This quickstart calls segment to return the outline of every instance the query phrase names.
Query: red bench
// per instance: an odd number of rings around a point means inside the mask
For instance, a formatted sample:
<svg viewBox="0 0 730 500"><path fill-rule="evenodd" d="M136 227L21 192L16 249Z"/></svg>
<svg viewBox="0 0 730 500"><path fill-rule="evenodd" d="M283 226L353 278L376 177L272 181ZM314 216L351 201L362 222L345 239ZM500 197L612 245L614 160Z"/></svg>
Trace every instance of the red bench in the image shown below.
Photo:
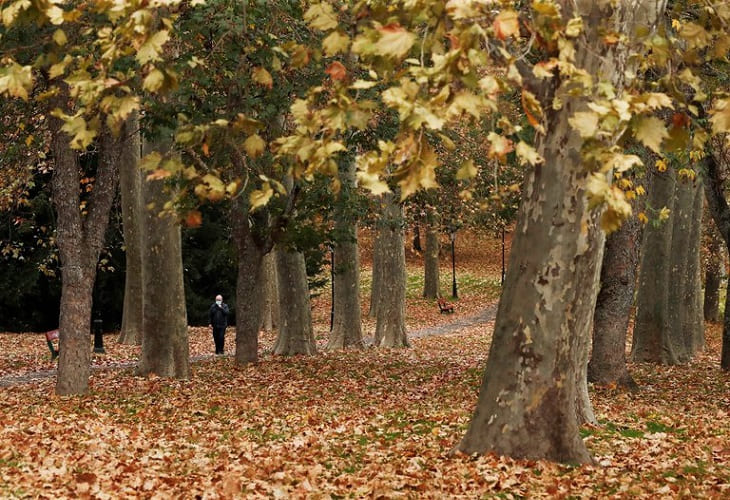
<svg viewBox="0 0 730 500"><path fill-rule="evenodd" d="M54 341L58 342L59 338L59 330L55 329L47 332L45 334L46 339L49 349L51 353L51 359L54 360L59 356L59 349L54 346Z"/></svg>
<svg viewBox="0 0 730 500"><path fill-rule="evenodd" d="M446 313L453 313L455 312L454 307L454 305L445 301L446 300L440 297L437 301L439 309L441 314Z"/></svg>

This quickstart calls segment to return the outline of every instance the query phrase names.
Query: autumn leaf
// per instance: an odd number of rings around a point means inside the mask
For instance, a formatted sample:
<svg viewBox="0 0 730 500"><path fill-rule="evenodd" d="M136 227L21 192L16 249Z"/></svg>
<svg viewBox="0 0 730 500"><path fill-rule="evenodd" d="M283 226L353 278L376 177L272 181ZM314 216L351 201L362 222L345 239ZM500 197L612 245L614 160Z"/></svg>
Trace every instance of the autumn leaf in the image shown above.
<svg viewBox="0 0 730 500"><path fill-rule="evenodd" d="M266 143L258 134L254 134L249 136L244 143L244 148L247 154L253 158L257 158L259 156L264 152L266 148Z"/></svg>
<svg viewBox="0 0 730 500"><path fill-rule="evenodd" d="M333 31L321 42L326 56L331 57L339 53L344 52L347 50L350 44L350 38L338 31Z"/></svg>
<svg viewBox="0 0 730 500"><path fill-rule="evenodd" d="M140 64L145 64L149 62L161 60L161 54L163 45L169 40L170 34L168 30L162 30L150 35L138 50L135 57Z"/></svg>
<svg viewBox="0 0 730 500"><path fill-rule="evenodd" d="M329 75L332 80L338 81L346 78L347 73L346 69L344 65L338 61L334 61L325 69L325 73Z"/></svg>
<svg viewBox="0 0 730 500"><path fill-rule="evenodd" d="M496 37L501 40L505 40L509 37L519 35L519 17L518 13L512 10L502 10L495 18L493 22L493 27Z"/></svg>
<svg viewBox="0 0 730 500"><path fill-rule="evenodd" d="M398 24L389 24L378 29L381 35L375 46L376 53L383 56L390 57L401 58L408 54L415 41L415 35L411 33Z"/></svg>
<svg viewBox="0 0 730 500"><path fill-rule="evenodd" d="M668 138L669 134L663 121L656 117L641 117L634 126L634 134L636 138L647 147L658 154L661 154L661 145L664 139Z"/></svg>
<svg viewBox="0 0 730 500"><path fill-rule="evenodd" d="M197 210L192 211L188 212L185 218L185 226L193 228L199 227L202 223L202 216L201 212Z"/></svg>
<svg viewBox="0 0 730 500"><path fill-rule="evenodd" d="M570 124L579 134L583 138L587 138L594 137L598 129L599 114L592 112L582 111L574 113L572 117L568 120Z"/></svg>
<svg viewBox="0 0 730 500"><path fill-rule="evenodd" d="M477 169L474 164L473 160L469 159L464 162L458 170L456 174L456 179L459 180L471 179L475 177L477 173Z"/></svg>
<svg viewBox="0 0 730 500"><path fill-rule="evenodd" d="M273 79L271 75L265 68L261 67L256 67L252 72L252 77L253 81L264 87L271 89L273 86Z"/></svg>
<svg viewBox="0 0 730 500"><path fill-rule="evenodd" d="M317 30L326 31L337 28L338 24L338 20L333 8L332 5L325 1L314 3L304 14L304 20L308 22L310 27Z"/></svg>

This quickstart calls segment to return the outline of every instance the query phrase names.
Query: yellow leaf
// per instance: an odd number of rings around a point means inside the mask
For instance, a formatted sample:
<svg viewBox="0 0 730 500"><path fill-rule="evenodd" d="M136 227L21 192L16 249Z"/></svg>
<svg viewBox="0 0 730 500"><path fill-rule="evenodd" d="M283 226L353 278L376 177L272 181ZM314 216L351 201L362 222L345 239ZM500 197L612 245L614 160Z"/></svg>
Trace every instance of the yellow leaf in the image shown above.
<svg viewBox="0 0 730 500"><path fill-rule="evenodd" d="M648 222L648 218L644 212L640 212L638 215L638 217L639 221L643 224L645 224Z"/></svg>
<svg viewBox="0 0 730 500"><path fill-rule="evenodd" d="M163 46L169 39L169 30L161 30L151 35L142 45L137 52L136 59L141 65L151 61L157 61L161 59L160 55Z"/></svg>
<svg viewBox="0 0 730 500"><path fill-rule="evenodd" d="M255 158L261 155L264 151L266 147L265 141L257 134L253 134L247 138L243 145L246 152L250 157Z"/></svg>
<svg viewBox="0 0 730 500"><path fill-rule="evenodd" d="M53 37L53 39L55 43L59 46L64 46L67 42L68 41L66 35L64 31L60 29L58 29L54 32Z"/></svg>
<svg viewBox="0 0 730 500"><path fill-rule="evenodd" d="M343 34L338 31L334 31L321 42L326 56L331 57L341 52L345 52L348 48L350 43L349 37Z"/></svg>
<svg viewBox="0 0 730 500"><path fill-rule="evenodd" d="M544 160L534 148L523 141L521 141L516 145L515 150L516 154L519 160L522 165L528 163L533 166L544 162Z"/></svg>
<svg viewBox="0 0 730 500"><path fill-rule="evenodd" d="M304 20L308 22L309 26L315 29L326 31L334 29L338 26L338 20L333 8L329 3L325 2L314 4L304 13Z"/></svg>
<svg viewBox="0 0 730 500"><path fill-rule="evenodd" d="M357 171L357 177L359 184L370 191L373 195L377 196L381 194L390 192L391 191L386 182L382 181L378 175L376 174L363 171Z"/></svg>
<svg viewBox="0 0 730 500"><path fill-rule="evenodd" d="M458 170L456 174L456 179L458 180L471 179L475 177L477 173L477 170L472 159L467 159Z"/></svg>
<svg viewBox="0 0 730 500"><path fill-rule="evenodd" d="M712 125L712 129L715 134L720 134L730 132L730 99L720 99L715 102L713 109L710 111L711 115L710 121ZM0 83L0 90L2 86Z"/></svg>
<svg viewBox="0 0 730 500"><path fill-rule="evenodd" d="M582 138L594 137L598 129L598 123L599 115L594 112L576 112L568 121L573 128L577 131Z"/></svg>
<svg viewBox="0 0 730 500"><path fill-rule="evenodd" d="M376 54L389 57L401 58L408 54L415 41L415 35L411 33L398 24L393 23L382 27L378 30L381 34L380 38L375 44L375 50Z"/></svg>
<svg viewBox="0 0 730 500"><path fill-rule="evenodd" d="M634 132L635 138L644 144L648 148L657 153L661 153L661 145L664 140L670 136L663 121L657 117L651 116L649 117L643 117L638 120L634 127Z"/></svg>
<svg viewBox="0 0 730 500"><path fill-rule="evenodd" d="M513 143L511 140L493 132L490 132L487 138L490 142L490 147L488 152L490 157L504 159L505 155L513 151L514 150Z"/></svg>
<svg viewBox="0 0 730 500"><path fill-rule="evenodd" d="M28 99L28 91L33 87L31 68L30 66L21 66L13 62L11 65L0 69L0 93L7 93L13 97L18 97L24 100Z"/></svg>
<svg viewBox="0 0 730 500"><path fill-rule="evenodd" d="M267 88L271 89L273 86L273 80L271 75L264 67L258 67L253 70L252 75L253 80L257 83Z"/></svg>
<svg viewBox="0 0 730 500"><path fill-rule="evenodd" d="M249 202L251 206L250 210L253 211L257 208L266 205L271 198L273 196L274 192L269 183L267 182L263 184L261 189L252 191L249 196Z"/></svg>
<svg viewBox="0 0 730 500"><path fill-rule="evenodd" d="M495 36L501 40L504 40L511 36L519 35L519 18L517 12L510 10L502 10L495 18L493 22L493 27L495 34Z"/></svg>
<svg viewBox="0 0 730 500"><path fill-rule="evenodd" d="M565 31L566 36L573 38L578 37L583 30L583 19L580 17L575 17L570 20L566 26Z"/></svg>
<svg viewBox="0 0 730 500"><path fill-rule="evenodd" d="M160 89L164 83L165 77L164 73L155 67L143 80L143 89L149 92L153 93Z"/></svg>

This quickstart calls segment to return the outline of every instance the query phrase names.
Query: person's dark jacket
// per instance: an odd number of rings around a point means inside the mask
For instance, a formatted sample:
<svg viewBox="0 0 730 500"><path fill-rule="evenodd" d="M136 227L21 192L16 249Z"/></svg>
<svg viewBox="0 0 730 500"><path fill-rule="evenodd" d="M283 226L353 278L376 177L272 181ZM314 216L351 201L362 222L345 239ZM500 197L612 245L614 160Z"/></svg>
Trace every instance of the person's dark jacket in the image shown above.
<svg viewBox="0 0 730 500"><path fill-rule="evenodd" d="M229 313L228 305L224 303L219 306L215 303L211 306L209 313L209 323L214 327L223 328L227 327L227 317Z"/></svg>

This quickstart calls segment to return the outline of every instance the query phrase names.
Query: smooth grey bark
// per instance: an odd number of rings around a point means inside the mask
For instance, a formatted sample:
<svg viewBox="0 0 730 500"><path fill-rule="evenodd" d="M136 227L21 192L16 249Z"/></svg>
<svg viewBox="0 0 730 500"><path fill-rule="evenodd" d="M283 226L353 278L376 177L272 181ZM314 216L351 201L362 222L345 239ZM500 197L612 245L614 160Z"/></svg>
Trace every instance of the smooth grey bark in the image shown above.
<svg viewBox="0 0 730 500"><path fill-rule="evenodd" d="M280 307L280 323L279 334L274 349L274 355L294 355L298 354L311 355L316 353L316 346L313 333L310 300L304 255L299 251L277 248L277 267Z"/></svg>
<svg viewBox="0 0 730 500"><path fill-rule="evenodd" d="M355 162L349 162L340 171L341 188L339 198L335 207L335 227L336 241L334 245L334 313L332 329L327 346L328 350L363 347L360 301L359 252L357 236L358 232L357 217L349 205L350 200L355 184Z"/></svg>
<svg viewBox="0 0 730 500"><path fill-rule="evenodd" d="M672 364L679 362L667 335L670 329L668 296L666 292L670 287L670 270L674 209L675 173L670 169L664 172L653 170L648 172L649 179L648 208L652 221L646 225L642 246L637 296L637 308L633 336L631 356L632 361ZM662 222L656 221L657 214L664 207L670 209L670 217Z"/></svg>
<svg viewBox="0 0 730 500"><path fill-rule="evenodd" d="M61 131L62 123L58 118L49 117L52 136L51 146L54 159L54 168L52 180L53 201L57 214L57 228L56 239L59 250L62 284L59 321L59 345L60 351L57 382L55 390L58 395L78 395L87 393L90 370L90 332L93 288L96 277L96 267L103 244L118 180L118 140L113 138L108 131L103 131L100 138L100 156L92 191L84 212L80 207L80 182L81 174L77 152L69 148L70 137ZM57 98L57 106L67 109L66 102L61 98Z"/></svg>
<svg viewBox="0 0 730 500"><path fill-rule="evenodd" d="M583 141L567 122L574 112L584 109L586 102L578 97L567 98L559 111L550 108L551 91L546 93L544 124L547 134L538 139L538 150L546 162L529 171L525 184L510 256L510 262L495 322L494 333L477 407L467 432L457 449L469 453L484 453L489 451L512 456L568 462L590 462L591 458L579 434L579 414L587 417L584 392L591 324L596 299L603 246L602 232L597 227L597 214L589 211L584 191L587 175L581 152ZM611 26L618 32L633 35L635 22L650 25L661 11L660 2L619 2L612 4L584 1L570 2L566 0L557 2L566 17L582 16L585 31L576 45L576 62L597 80L612 81L620 90L627 49L605 46L596 30L601 26Z"/></svg>
<svg viewBox="0 0 730 500"><path fill-rule="evenodd" d="M279 321L278 277L276 273L275 252L276 251L272 250L264 256L262 264L262 285L263 297L262 316L260 328L265 331L272 331L278 327Z"/></svg>
<svg viewBox="0 0 730 500"><path fill-rule="evenodd" d="M684 335L685 347L691 358L705 347L702 288L701 277L701 248L702 222L704 195L701 180L697 179L693 181L693 196L690 219L691 229L689 239L690 243L686 268L686 278L683 301L686 311L684 318Z"/></svg>
<svg viewBox="0 0 730 500"><path fill-rule="evenodd" d="M730 208L725 196L725 185L727 174L727 165L720 165L712 151L707 151L703 161L706 174L703 178L704 182L705 194L710 212L718 230L724 240L726 247L730 252ZM721 359L720 364L723 370L730 371L730 292L726 296L723 324Z"/></svg>
<svg viewBox="0 0 730 500"><path fill-rule="evenodd" d="M708 220L705 225L707 246L707 258L705 270L705 287L703 309L703 313L705 321L715 322L719 322L719 311L720 289L722 277L721 270L724 263L723 246L722 236L719 233L713 220Z"/></svg>
<svg viewBox="0 0 730 500"><path fill-rule="evenodd" d="M384 194L385 203L378 237L381 247L381 263L383 270L388 269L382 274L379 289L379 303L377 307L377 318L374 339L375 346L390 347L409 347L405 324L405 302L406 280L403 213L402 207L397 201L393 193Z"/></svg>
<svg viewBox="0 0 730 500"><path fill-rule="evenodd" d="M424 260L424 285L423 298L435 299L440 297L439 280L439 254L440 250L439 231L439 226L437 221L435 215L430 215L428 221L426 228L426 246Z"/></svg>
<svg viewBox="0 0 730 500"><path fill-rule="evenodd" d="M163 205L172 198L165 186L164 180L146 180L143 184L143 196L145 207L143 246L143 277L144 281L143 332L141 353L137 368L138 375L154 374L161 377L185 379L190 378L189 350L186 307L184 291L180 225L175 215L162 212ZM170 146L164 141L144 143L144 154L156 151L166 153Z"/></svg>
<svg viewBox="0 0 730 500"><path fill-rule="evenodd" d="M142 236L143 217L142 194L142 173L139 167L141 140L139 130L139 121L136 114L128 119L123 129L120 162L120 186L125 256L125 285L122 321L119 343L130 345L134 344L141 345L143 329L143 281Z"/></svg>
<svg viewBox="0 0 730 500"><path fill-rule="evenodd" d="M632 390L638 387L628 370L626 363L626 340L631 311L634 301L640 249L641 223L636 217L631 217L606 239L600 281L601 285L597 300L593 321L593 340L591 357L588 367L588 381L605 385L614 385Z"/></svg>
<svg viewBox="0 0 730 500"><path fill-rule="evenodd" d="M264 299L264 269L263 262L265 250L264 245L255 237L254 230L257 223L266 225L267 216L261 210L249 217L249 207L245 196L238 196L231 206L232 236L236 250L237 258L236 305L236 338L235 363L240 366L258 362L258 335L263 313Z"/></svg>

